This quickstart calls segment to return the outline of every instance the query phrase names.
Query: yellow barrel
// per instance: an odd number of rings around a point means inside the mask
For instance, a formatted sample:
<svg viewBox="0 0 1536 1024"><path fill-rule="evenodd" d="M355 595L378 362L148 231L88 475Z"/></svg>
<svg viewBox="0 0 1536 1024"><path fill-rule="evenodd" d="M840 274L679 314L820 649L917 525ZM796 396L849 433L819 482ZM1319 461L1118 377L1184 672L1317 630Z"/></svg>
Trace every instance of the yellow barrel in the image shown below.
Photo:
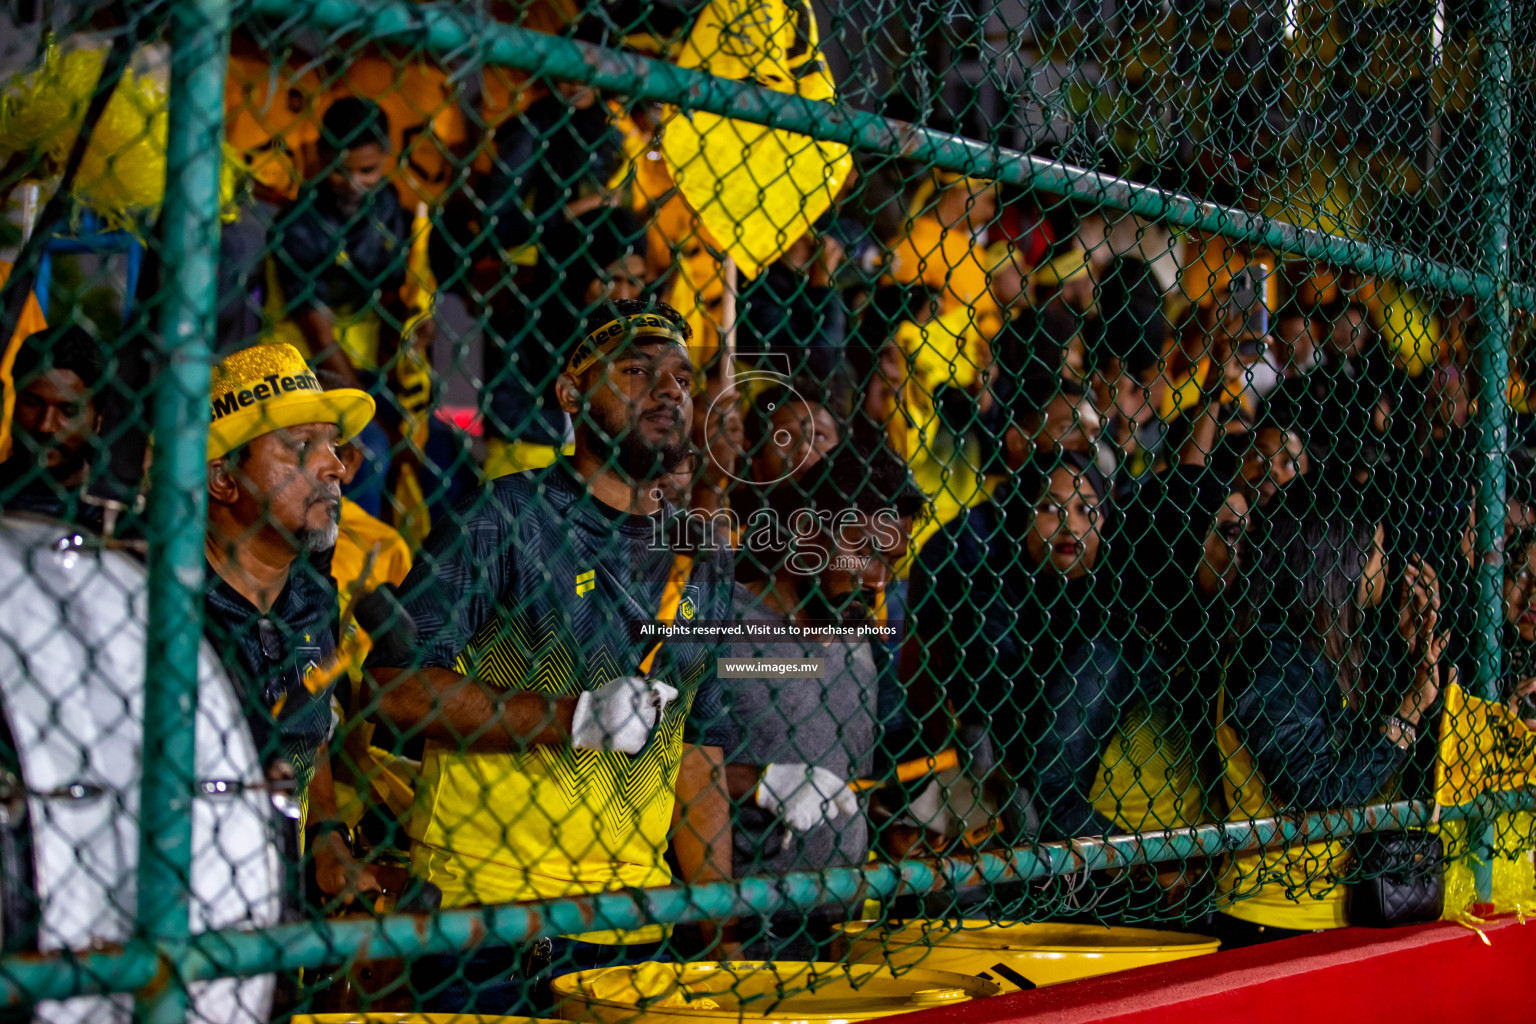
<svg viewBox="0 0 1536 1024"><path fill-rule="evenodd" d="M913 965L970 975L994 982L1007 991L1039 987L1212 953L1218 949L1220 940L1184 933L1128 927L1057 923L993 923L981 921L918 920L899 922L854 921L838 926L850 962L897 967Z"/></svg>
<svg viewBox="0 0 1536 1024"><path fill-rule="evenodd" d="M290 1018L291 1024L565 1024L565 1021L547 1021L536 1018L516 1016L490 1016L470 1014L391 1012L349 1012L308 1015L296 1015Z"/></svg>
<svg viewBox="0 0 1536 1024"><path fill-rule="evenodd" d="M896 974L886 967L812 962L729 961L682 964L644 964L584 971L556 978L551 985L562 1018L605 1024L717 1024L750 1021L754 1024L804 1024L866 1020L999 994L999 987L977 978L924 968L908 969Z"/></svg>

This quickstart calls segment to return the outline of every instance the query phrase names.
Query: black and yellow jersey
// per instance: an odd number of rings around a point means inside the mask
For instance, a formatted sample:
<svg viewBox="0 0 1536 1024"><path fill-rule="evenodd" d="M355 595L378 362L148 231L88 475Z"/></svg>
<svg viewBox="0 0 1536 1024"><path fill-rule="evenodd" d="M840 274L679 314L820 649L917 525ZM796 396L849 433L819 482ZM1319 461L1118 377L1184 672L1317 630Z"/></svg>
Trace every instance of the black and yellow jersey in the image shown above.
<svg viewBox="0 0 1536 1024"><path fill-rule="evenodd" d="M1117 733L1106 746L1100 760L1099 773L1090 796L1094 810L1125 832L1157 831L1185 827L1205 820L1204 799L1194 746L1177 708L1162 700L1151 702L1139 701L1123 716Z"/></svg>
<svg viewBox="0 0 1536 1024"><path fill-rule="evenodd" d="M306 672L330 659L336 647L337 593L327 567L312 557L296 561L280 594L264 614L210 567L204 595L204 631L239 691L245 715L264 761L279 753L292 763L302 800L315 772L318 752L328 738L332 724L330 708L332 685L311 694L304 683ZM281 703L282 708L275 718L273 708Z"/></svg>
<svg viewBox="0 0 1536 1024"><path fill-rule="evenodd" d="M672 508L655 517L625 514L596 501L561 463L545 473L502 476L466 501L434 528L400 591L419 632L413 649L397 642L375 651L369 665L450 668L498 687L572 696L635 672L648 646L632 638L631 623L655 619L673 559L662 527ZM697 739L690 720L719 712L714 646L669 641L654 667L655 676L680 690L646 749L639 756L537 745L521 753L464 752L459 744L427 743L409 831L413 841L413 871L442 888L445 906L499 903L670 883L663 856L673 812L675 780L683 743ZM723 545L696 558L678 614L680 619L725 620L731 616L732 578L730 550ZM620 935L608 930L583 934L588 941L652 942L662 934L658 926Z"/></svg>
<svg viewBox="0 0 1536 1024"><path fill-rule="evenodd" d="M268 313L274 325L274 340L291 343L310 358L318 358L291 318L301 312L321 308L331 312L336 342L356 368L373 371L381 367L379 302L398 297L409 277L413 221L394 188L384 185L370 194L368 202L356 214L344 211L324 182L312 182L302 188L296 201L283 212L275 229L268 275Z"/></svg>

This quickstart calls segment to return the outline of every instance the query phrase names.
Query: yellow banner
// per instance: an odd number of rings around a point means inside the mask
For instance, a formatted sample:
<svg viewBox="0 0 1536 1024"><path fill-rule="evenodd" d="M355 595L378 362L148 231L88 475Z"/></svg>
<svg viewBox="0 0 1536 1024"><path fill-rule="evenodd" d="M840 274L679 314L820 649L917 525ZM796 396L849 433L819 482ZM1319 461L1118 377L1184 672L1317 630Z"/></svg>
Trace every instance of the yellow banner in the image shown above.
<svg viewBox="0 0 1536 1024"><path fill-rule="evenodd" d="M714 239L734 258L742 274L751 278L775 260L825 212L847 179L853 163L846 146L701 112L673 110L662 135L662 152L677 187ZM815 101L831 101L836 88L821 54L815 15L810 5L799 0L713 0L703 9L676 59L677 65L740 81L747 81Z"/></svg>
<svg viewBox="0 0 1536 1024"><path fill-rule="evenodd" d="M1452 684L1444 692L1444 710L1441 717L1435 780L1436 802L1443 806L1465 803L1486 792L1516 790L1536 785L1536 736L1504 703L1468 696L1458 684Z"/></svg>

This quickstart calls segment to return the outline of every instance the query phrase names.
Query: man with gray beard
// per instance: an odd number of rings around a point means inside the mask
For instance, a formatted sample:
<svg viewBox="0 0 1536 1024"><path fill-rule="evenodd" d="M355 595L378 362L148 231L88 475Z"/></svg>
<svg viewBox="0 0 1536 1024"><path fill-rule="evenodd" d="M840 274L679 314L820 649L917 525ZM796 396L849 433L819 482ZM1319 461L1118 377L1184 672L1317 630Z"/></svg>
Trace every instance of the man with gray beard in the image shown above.
<svg viewBox="0 0 1536 1024"><path fill-rule="evenodd" d="M375 403L365 392L349 389L324 390L296 348L270 343L235 352L213 367L207 481L209 505L205 549L210 572L204 595L205 631L243 698L245 714L270 772L295 778L299 795L306 796L318 886L327 893L379 888L369 869L358 871L336 826L336 807L327 748L331 722L331 686L311 693L304 675L330 658L337 644L337 594L330 576L307 556L330 551L336 543L343 467L336 450L371 421Z"/></svg>

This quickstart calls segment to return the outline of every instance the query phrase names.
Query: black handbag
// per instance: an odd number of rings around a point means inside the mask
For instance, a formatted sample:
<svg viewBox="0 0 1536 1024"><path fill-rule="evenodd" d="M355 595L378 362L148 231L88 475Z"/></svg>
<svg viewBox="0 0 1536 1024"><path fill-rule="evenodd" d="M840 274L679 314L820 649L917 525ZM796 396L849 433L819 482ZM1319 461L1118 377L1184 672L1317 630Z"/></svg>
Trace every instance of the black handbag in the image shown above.
<svg viewBox="0 0 1536 1024"><path fill-rule="evenodd" d="M1442 917L1444 901L1444 849L1439 836L1422 829L1407 829L1401 831L1370 833L1359 836L1355 843L1356 866L1353 873L1358 880L1350 889L1349 920L1352 925L1381 928L1431 922Z"/></svg>

